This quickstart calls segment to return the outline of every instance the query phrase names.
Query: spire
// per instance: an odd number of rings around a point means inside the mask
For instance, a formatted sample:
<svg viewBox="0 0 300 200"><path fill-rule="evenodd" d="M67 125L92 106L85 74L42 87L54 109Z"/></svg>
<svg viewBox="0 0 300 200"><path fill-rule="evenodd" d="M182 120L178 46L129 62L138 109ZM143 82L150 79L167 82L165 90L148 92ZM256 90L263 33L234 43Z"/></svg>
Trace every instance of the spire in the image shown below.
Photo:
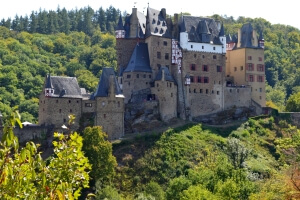
<svg viewBox="0 0 300 200"><path fill-rule="evenodd" d="M221 28L219 33L219 37L225 36L225 33L223 24L222 22Z"/></svg>
<svg viewBox="0 0 300 200"><path fill-rule="evenodd" d="M118 24L116 28L116 30L124 30L123 21L122 22L122 17L120 14Z"/></svg>
<svg viewBox="0 0 300 200"><path fill-rule="evenodd" d="M264 49L264 41L263 32L261 31L259 36L258 43L259 43L258 46Z"/></svg>
<svg viewBox="0 0 300 200"><path fill-rule="evenodd" d="M47 77L45 87L45 95L46 97L50 97L54 95L54 88L52 84L51 77L50 73L48 76L47 74Z"/></svg>

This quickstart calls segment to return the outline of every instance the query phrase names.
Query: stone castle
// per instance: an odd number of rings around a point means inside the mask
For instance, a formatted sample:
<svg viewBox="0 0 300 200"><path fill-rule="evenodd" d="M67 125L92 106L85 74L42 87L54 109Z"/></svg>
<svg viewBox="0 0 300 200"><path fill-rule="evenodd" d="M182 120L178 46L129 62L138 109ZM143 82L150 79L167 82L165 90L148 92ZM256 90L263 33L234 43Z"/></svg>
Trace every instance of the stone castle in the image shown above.
<svg viewBox="0 0 300 200"><path fill-rule="evenodd" d="M68 77L47 76L43 91L40 96L39 111L39 125L53 125L58 128L68 121L68 115L73 113L76 117L75 128L90 121L94 125L100 125L108 135L110 140L123 137L127 125L133 123L133 119L141 117L136 121L149 123L147 120L155 118L165 123L174 118L180 118L186 120L193 120L198 117L216 113L236 107L253 108L257 114L261 114L265 103L265 95L264 42L262 32L258 35L250 24L245 24L239 31L237 36L226 35L222 24L214 19L199 17L174 15L174 19L167 18L166 9L156 10L148 7L146 16L133 7L131 14L126 16L124 23L121 16L115 31L118 69L117 76L112 68L104 68L97 88L95 93L89 95L84 89L79 87L76 78Z"/></svg>

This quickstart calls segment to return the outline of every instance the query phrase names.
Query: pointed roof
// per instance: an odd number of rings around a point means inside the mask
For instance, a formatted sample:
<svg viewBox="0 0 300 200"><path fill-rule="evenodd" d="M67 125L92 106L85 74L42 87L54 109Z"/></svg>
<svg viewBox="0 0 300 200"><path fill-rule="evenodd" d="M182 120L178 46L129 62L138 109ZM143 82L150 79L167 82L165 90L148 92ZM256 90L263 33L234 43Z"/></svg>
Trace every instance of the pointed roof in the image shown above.
<svg viewBox="0 0 300 200"><path fill-rule="evenodd" d="M54 76L50 76L50 74L47 78L45 86L45 88L52 88L54 89L54 93L53 97L59 97L78 98L82 98L81 91L81 90L78 84L76 77L68 77Z"/></svg>
<svg viewBox="0 0 300 200"><path fill-rule="evenodd" d="M197 27L197 32L201 34L211 34L209 30L208 25L206 20L200 20Z"/></svg>
<svg viewBox="0 0 300 200"><path fill-rule="evenodd" d="M225 36L225 33L223 24L222 22L221 28L219 34L219 36Z"/></svg>
<svg viewBox="0 0 300 200"><path fill-rule="evenodd" d="M103 68L102 72L97 88L96 92L93 94L92 98L95 97L107 97L109 92L110 84L110 76L113 76L114 85L115 89L115 95L119 95L123 93L122 92L116 78L114 70L111 68Z"/></svg>
<svg viewBox="0 0 300 200"><path fill-rule="evenodd" d="M116 30L125 30L123 24L122 17L120 14L118 24L116 28Z"/></svg>
<svg viewBox="0 0 300 200"><path fill-rule="evenodd" d="M164 80L166 81L175 82L175 81L171 74L170 73L168 68L164 66L163 67L162 66L158 72L157 77L156 75L155 81L159 81L162 80L163 75L162 75L164 72Z"/></svg>
<svg viewBox="0 0 300 200"><path fill-rule="evenodd" d="M149 55L148 51L148 47L147 43L141 43L137 44L133 52L129 62L125 70L124 69L124 73L127 72L152 72L150 65Z"/></svg>
<svg viewBox="0 0 300 200"><path fill-rule="evenodd" d="M46 81L45 88L53 88L53 86L51 80L51 75L49 75L51 74L47 75Z"/></svg>

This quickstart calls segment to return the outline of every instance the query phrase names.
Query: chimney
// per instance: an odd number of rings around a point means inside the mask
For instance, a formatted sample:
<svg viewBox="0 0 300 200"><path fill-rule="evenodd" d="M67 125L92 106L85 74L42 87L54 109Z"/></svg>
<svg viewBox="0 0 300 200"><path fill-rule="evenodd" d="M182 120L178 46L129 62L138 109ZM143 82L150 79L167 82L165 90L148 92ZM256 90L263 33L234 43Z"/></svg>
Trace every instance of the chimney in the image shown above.
<svg viewBox="0 0 300 200"><path fill-rule="evenodd" d="M133 7L135 8L132 8L132 16L136 16L137 18L137 8Z"/></svg>
<svg viewBox="0 0 300 200"><path fill-rule="evenodd" d="M166 10L167 9L163 8L161 9L161 13L164 19L166 19Z"/></svg>

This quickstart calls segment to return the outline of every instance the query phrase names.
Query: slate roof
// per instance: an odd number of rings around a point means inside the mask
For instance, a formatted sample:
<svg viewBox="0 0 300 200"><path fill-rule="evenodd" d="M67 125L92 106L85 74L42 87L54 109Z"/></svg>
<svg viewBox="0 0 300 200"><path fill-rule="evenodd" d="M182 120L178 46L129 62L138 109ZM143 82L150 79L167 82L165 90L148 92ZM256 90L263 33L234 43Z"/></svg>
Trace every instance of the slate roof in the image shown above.
<svg viewBox="0 0 300 200"><path fill-rule="evenodd" d="M50 76L50 74L47 78L46 82L45 87L49 88L47 84L49 84L48 80L50 81L54 90L54 97L59 97L78 98L82 98L81 91L81 90L78 84L76 77L68 77L54 76Z"/></svg>
<svg viewBox="0 0 300 200"><path fill-rule="evenodd" d="M111 68L103 68L102 72L97 88L96 92L91 96L92 100L94 97L107 97L109 92L110 84L109 79L112 74L114 82L115 90L115 95L119 95L123 93L122 92L118 83L113 69Z"/></svg>
<svg viewBox="0 0 300 200"><path fill-rule="evenodd" d="M141 43L137 44L133 52L129 62L125 70L124 69L124 73L127 72L152 72L150 65L149 55L148 51L148 47L147 43Z"/></svg>
<svg viewBox="0 0 300 200"><path fill-rule="evenodd" d="M164 70L165 80L166 81L175 82L175 81L171 74L170 73L168 68L164 66L163 67L162 66L158 72L157 77L156 75L155 81L162 80L162 74Z"/></svg>
<svg viewBox="0 0 300 200"><path fill-rule="evenodd" d="M49 75L51 74L47 75L46 81L45 88L53 88L53 86L51 80L51 75Z"/></svg>
<svg viewBox="0 0 300 200"><path fill-rule="evenodd" d="M214 44L219 44L221 45L222 43L219 38L220 33L223 34L222 31L224 31L224 29L219 30L217 24L214 19L208 18L199 17L191 16L182 16L180 26L180 31L183 32L187 32L189 35L189 40L195 42L208 43L212 40Z"/></svg>
<svg viewBox="0 0 300 200"><path fill-rule="evenodd" d="M171 37L171 35L169 31L168 31L166 18L163 15L162 11L161 11L154 9L148 7L147 12L147 17L146 15L147 20L146 35L147 36L154 35L158 36Z"/></svg>
<svg viewBox="0 0 300 200"><path fill-rule="evenodd" d="M138 11L137 12L137 16L139 23L139 29L137 34L135 35L138 37L143 38L145 34L146 22L146 18L143 13L142 13ZM128 14L125 18L125 23L123 27L124 27L125 33L125 38L129 38L130 32L130 28L131 24L130 22L132 15L130 15Z"/></svg>

